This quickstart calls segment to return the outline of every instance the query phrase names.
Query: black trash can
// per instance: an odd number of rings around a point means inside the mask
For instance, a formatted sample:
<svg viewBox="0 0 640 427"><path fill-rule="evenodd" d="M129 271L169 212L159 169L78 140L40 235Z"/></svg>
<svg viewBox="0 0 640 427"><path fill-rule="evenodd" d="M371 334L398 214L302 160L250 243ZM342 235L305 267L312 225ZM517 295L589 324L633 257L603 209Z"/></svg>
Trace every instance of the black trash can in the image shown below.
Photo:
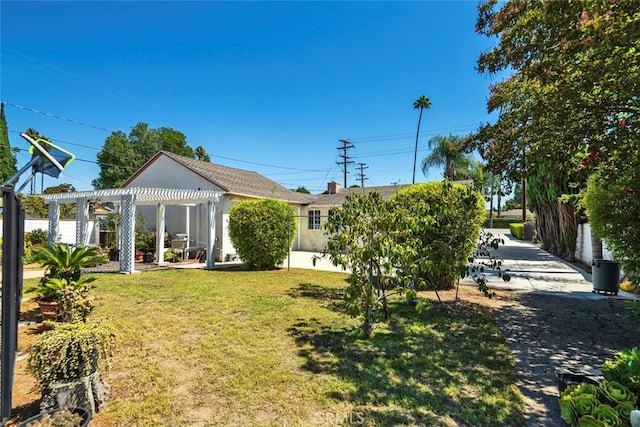
<svg viewBox="0 0 640 427"><path fill-rule="evenodd" d="M592 269L593 291L591 292L617 295L619 290L619 285L620 267L615 261L607 260L594 260L592 263Z"/></svg>
<svg viewBox="0 0 640 427"><path fill-rule="evenodd" d="M580 374L568 372L560 372L556 373L559 396L569 385L577 385L581 383L586 383L598 386L598 381L583 374Z"/></svg>

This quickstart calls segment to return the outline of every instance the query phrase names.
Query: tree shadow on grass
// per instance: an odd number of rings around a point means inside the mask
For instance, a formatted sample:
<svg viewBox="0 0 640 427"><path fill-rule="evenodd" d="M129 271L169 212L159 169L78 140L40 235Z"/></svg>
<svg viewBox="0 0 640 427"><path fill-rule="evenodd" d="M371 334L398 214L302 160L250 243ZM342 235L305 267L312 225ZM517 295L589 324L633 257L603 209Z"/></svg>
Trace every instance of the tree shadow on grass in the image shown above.
<svg viewBox="0 0 640 427"><path fill-rule="evenodd" d="M477 306L469 303L445 304L432 303L421 313L401 302L393 302L390 307L391 319L385 324L376 324L373 339L360 340L360 330L341 324L327 324L315 319L298 319L288 331L299 347L299 355L304 358L303 368L315 374L335 375L341 382L326 393L334 400L351 403L355 416L364 417L366 425L458 425L491 426L498 424L519 426L523 424L518 395L512 386L516 380L510 353L490 316Z"/></svg>
<svg viewBox="0 0 640 427"><path fill-rule="evenodd" d="M294 298L308 298L324 302L323 306L331 311L340 312L345 312L345 307L344 290L340 288L325 287L310 283L300 283L298 288L293 289L287 294Z"/></svg>

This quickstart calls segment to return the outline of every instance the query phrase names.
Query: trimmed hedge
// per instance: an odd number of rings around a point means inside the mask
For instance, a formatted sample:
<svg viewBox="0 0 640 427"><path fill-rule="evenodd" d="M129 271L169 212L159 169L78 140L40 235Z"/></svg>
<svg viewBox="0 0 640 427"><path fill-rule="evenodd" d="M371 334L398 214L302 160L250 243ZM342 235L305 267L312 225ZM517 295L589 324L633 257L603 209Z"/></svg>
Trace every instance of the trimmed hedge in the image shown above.
<svg viewBox="0 0 640 427"><path fill-rule="evenodd" d="M297 227L297 220L293 208L283 201L270 199L262 199L258 200L245 200L233 205L229 214L229 235L240 259L251 269L266 270L275 268L282 263L287 256L290 247L294 240Z"/></svg>
<svg viewBox="0 0 640 427"><path fill-rule="evenodd" d="M525 227L523 223L511 223L513 224L509 224L509 228L512 235L515 237L520 240L524 240L525 234Z"/></svg>
<svg viewBox="0 0 640 427"><path fill-rule="evenodd" d="M504 228L502 229L510 228L510 224L518 223L522 223L521 218L493 218L493 226L490 228ZM484 224L484 228L489 228L489 220L487 219ZM535 221L535 218L531 216L527 216L527 221Z"/></svg>

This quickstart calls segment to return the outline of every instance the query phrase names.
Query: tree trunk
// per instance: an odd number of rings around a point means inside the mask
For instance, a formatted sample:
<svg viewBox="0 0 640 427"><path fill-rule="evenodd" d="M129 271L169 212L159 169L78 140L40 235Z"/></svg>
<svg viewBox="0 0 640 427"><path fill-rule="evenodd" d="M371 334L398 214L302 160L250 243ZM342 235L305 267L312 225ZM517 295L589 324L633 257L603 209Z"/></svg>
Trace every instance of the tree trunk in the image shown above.
<svg viewBox="0 0 640 427"><path fill-rule="evenodd" d="M554 255L558 256L569 261L575 261L575 255L577 232L577 220L573 205L558 201L547 203L536 209L537 226L539 233L539 237L543 244L543 249Z"/></svg>
<svg viewBox="0 0 640 427"><path fill-rule="evenodd" d="M493 191L494 189L492 184L490 188L490 200L489 219L489 228L493 228L493 201L494 197Z"/></svg>
<svg viewBox="0 0 640 427"><path fill-rule="evenodd" d="M364 317L363 332L363 338L366 339L370 339L371 337L371 330L372 326L371 322L372 314L372 309L370 306L366 308Z"/></svg>

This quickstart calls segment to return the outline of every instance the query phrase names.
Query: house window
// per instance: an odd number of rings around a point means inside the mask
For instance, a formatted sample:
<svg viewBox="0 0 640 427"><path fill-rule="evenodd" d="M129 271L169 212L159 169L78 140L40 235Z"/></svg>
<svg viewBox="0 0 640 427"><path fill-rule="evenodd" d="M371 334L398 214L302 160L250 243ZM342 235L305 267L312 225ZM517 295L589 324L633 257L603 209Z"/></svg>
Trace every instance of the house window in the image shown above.
<svg viewBox="0 0 640 427"><path fill-rule="evenodd" d="M308 228L311 229L320 229L321 227L321 221L320 210L310 210L308 213Z"/></svg>

